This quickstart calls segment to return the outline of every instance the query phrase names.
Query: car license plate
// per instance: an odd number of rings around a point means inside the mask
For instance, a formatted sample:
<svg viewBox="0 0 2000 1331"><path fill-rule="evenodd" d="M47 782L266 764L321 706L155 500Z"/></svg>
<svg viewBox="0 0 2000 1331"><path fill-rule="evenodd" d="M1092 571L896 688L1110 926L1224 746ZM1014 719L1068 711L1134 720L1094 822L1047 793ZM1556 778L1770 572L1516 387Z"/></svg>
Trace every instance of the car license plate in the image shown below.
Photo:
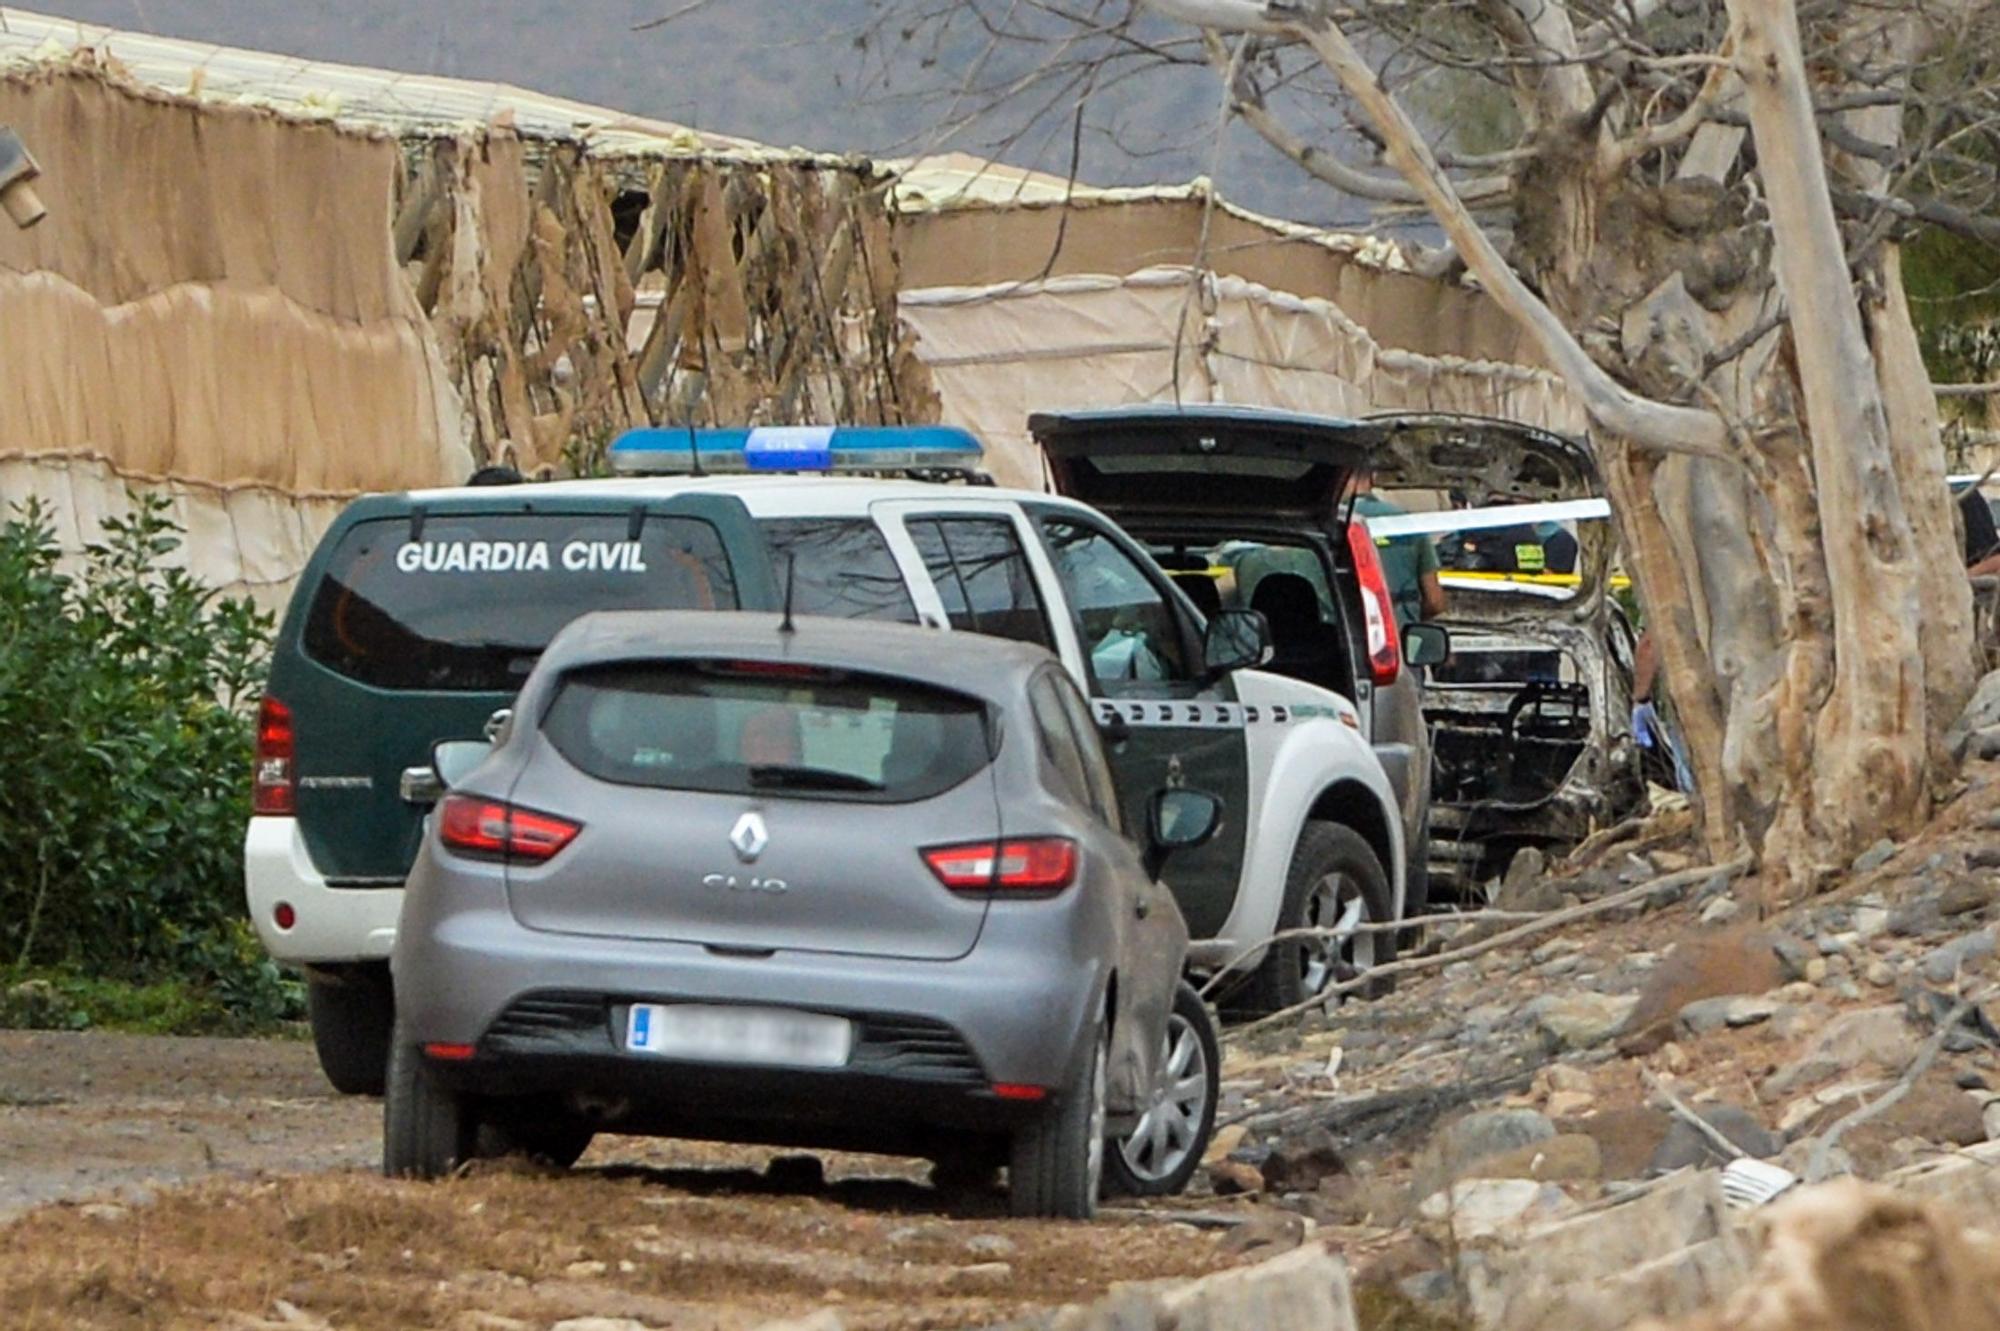
<svg viewBox="0 0 2000 1331"><path fill-rule="evenodd" d="M628 1015L626 1046L632 1052L707 1062L835 1069L847 1064L853 1041L852 1023L844 1018L784 1009L695 1004L633 1004Z"/></svg>

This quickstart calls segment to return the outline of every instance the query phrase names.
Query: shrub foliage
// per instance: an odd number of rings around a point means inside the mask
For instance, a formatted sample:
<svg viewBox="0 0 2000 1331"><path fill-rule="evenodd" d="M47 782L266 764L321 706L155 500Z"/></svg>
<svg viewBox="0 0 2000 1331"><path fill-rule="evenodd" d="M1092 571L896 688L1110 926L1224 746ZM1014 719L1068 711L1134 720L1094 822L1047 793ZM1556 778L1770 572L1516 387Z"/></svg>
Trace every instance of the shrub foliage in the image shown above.
<svg viewBox="0 0 2000 1331"><path fill-rule="evenodd" d="M78 572L65 574L48 511L32 501L0 523L0 734L7 744L6 779L0 782L0 974L48 966L127 982L192 981L247 1027L266 1024L296 1007L297 990L262 953L243 915L241 847L246 821L255 693L265 673L273 622L249 600L227 598L162 562L183 543L165 498L134 493L129 517L105 521L101 543L87 546Z"/></svg>

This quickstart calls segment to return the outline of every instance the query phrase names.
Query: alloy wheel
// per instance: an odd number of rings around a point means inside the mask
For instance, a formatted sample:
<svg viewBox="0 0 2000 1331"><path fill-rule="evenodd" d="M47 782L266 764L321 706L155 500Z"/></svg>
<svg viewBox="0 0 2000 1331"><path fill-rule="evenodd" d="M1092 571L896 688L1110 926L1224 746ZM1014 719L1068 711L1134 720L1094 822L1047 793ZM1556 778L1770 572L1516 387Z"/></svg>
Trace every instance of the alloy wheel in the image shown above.
<svg viewBox="0 0 2000 1331"><path fill-rule="evenodd" d="M1170 1177L1184 1165L1190 1152L1198 1148L1208 1093L1208 1059L1198 1034L1189 1020L1177 1013L1170 1017L1161 1071L1148 1106L1131 1133L1118 1144L1124 1164L1134 1176L1149 1183Z"/></svg>
<svg viewBox="0 0 2000 1331"><path fill-rule="evenodd" d="M1305 899L1302 926L1331 932L1304 940L1300 949L1302 989L1307 996L1318 995L1337 982L1349 979L1374 966L1376 934L1356 931L1358 926L1372 922L1360 884L1344 873L1332 873L1317 881Z"/></svg>

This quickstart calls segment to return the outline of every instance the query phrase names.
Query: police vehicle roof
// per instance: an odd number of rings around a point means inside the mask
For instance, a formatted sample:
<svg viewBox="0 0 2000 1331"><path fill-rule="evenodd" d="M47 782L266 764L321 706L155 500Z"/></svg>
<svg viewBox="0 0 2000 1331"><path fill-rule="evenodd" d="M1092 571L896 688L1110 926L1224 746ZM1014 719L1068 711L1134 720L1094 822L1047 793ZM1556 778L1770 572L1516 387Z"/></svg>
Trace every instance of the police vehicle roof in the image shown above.
<svg viewBox="0 0 2000 1331"><path fill-rule="evenodd" d="M450 498L487 498L503 506L507 500L583 498L646 501L703 493L736 495L756 517L865 517L871 505L882 501L913 500L934 504L951 498L972 501L1000 500L1085 510L1085 506L1046 492L983 486L971 487L923 481L809 474L757 475L731 474L705 477L657 476L551 481L504 487L453 487L408 492L404 497L413 503L428 503Z"/></svg>

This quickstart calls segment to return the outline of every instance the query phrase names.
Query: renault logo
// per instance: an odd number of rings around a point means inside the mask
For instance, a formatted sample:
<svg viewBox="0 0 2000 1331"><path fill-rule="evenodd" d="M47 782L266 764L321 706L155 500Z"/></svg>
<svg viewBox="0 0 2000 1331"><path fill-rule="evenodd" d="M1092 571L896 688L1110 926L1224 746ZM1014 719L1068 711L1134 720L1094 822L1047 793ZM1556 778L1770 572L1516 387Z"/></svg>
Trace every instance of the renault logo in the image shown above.
<svg viewBox="0 0 2000 1331"><path fill-rule="evenodd" d="M746 864L755 862L767 846L769 841L768 831L761 816L754 811L743 814L734 827L728 838L740 861Z"/></svg>

